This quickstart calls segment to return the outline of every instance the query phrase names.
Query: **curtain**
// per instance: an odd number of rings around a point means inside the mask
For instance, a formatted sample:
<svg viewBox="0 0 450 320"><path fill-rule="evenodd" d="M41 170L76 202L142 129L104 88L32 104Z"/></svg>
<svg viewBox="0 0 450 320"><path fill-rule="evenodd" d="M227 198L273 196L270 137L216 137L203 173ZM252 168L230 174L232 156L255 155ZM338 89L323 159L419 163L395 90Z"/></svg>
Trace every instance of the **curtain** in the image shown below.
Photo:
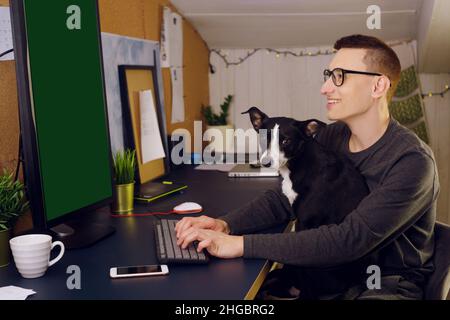
<svg viewBox="0 0 450 320"><path fill-rule="evenodd" d="M411 130L426 143L430 143L429 132L427 124L419 77L417 73L416 68L415 41L413 44L394 47L394 49L401 60L402 69L400 80L393 98L389 106L389 109L392 117Z"/></svg>

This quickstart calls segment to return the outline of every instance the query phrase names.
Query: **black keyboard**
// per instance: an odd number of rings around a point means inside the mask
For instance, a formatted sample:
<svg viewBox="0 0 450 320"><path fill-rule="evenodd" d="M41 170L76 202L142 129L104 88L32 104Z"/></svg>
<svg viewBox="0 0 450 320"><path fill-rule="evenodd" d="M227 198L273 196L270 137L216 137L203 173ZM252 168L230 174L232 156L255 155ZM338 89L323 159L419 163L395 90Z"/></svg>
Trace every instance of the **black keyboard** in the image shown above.
<svg viewBox="0 0 450 320"><path fill-rule="evenodd" d="M183 249L177 245L177 241L175 229L175 225L180 220L168 219L156 219L154 227L158 260L162 263L207 263L209 260L207 255L203 251L199 253L197 251L197 242L192 243L185 249Z"/></svg>

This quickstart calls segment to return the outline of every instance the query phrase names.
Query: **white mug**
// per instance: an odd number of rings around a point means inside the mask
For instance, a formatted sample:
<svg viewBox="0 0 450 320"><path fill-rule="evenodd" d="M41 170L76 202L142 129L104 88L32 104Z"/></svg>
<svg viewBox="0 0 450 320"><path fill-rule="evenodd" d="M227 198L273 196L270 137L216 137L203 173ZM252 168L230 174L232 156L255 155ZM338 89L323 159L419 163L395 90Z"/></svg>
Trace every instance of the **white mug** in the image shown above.
<svg viewBox="0 0 450 320"><path fill-rule="evenodd" d="M28 235L20 236L10 239L10 245L14 260L17 268L22 277L30 279L33 278L37 278L43 276L48 268L60 260L64 254L65 250L64 244L59 241L52 242L51 236L43 234L32 234ZM56 246L60 246L61 250L57 257L50 261L50 251Z"/></svg>

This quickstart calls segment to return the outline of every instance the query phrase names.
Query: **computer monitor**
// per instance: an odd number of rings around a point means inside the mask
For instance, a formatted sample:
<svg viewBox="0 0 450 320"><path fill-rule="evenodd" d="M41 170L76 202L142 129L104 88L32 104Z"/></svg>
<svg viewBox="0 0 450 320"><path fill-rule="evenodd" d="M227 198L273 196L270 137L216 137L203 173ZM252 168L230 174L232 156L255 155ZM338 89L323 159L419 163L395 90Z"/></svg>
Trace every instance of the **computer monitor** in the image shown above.
<svg viewBox="0 0 450 320"><path fill-rule="evenodd" d="M86 246L106 236L114 230L109 225L86 223L86 216L96 209L110 203L113 195L112 166L105 92L97 0L10 0L18 89L20 122L23 153L25 184L32 211L34 228L38 231L54 231L69 248Z"/></svg>

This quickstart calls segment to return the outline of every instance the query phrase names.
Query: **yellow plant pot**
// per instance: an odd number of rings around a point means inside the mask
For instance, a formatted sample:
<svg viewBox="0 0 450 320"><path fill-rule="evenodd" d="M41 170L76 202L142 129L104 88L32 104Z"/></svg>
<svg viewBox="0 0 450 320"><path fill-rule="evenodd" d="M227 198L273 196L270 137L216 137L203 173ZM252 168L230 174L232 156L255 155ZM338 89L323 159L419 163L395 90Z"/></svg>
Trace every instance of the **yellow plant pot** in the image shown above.
<svg viewBox="0 0 450 320"><path fill-rule="evenodd" d="M132 183L119 185L115 185L115 193L113 205L113 212L118 213L128 213L134 210L134 182Z"/></svg>
<svg viewBox="0 0 450 320"><path fill-rule="evenodd" d="M10 253L9 242L11 231L11 229L6 229L8 230L4 230L0 231L0 267L3 267L9 265L10 261Z"/></svg>

